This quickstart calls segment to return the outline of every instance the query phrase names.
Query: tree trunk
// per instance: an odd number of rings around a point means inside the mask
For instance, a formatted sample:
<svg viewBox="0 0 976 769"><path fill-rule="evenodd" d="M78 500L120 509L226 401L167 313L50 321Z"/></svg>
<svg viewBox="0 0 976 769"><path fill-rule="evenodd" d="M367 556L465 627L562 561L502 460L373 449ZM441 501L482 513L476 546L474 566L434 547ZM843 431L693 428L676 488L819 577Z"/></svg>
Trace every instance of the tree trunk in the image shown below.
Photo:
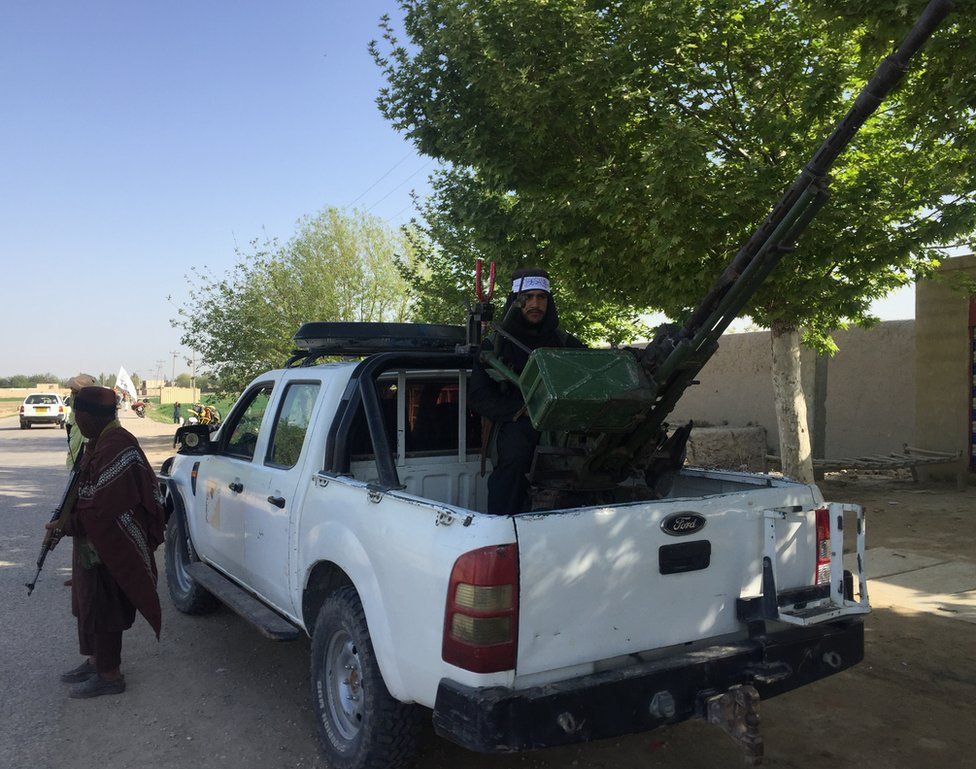
<svg viewBox="0 0 976 769"><path fill-rule="evenodd" d="M797 329L777 323L771 328L772 375L782 469L786 476L805 483L813 483L814 479L810 437L808 427L806 404L801 383L800 333Z"/></svg>

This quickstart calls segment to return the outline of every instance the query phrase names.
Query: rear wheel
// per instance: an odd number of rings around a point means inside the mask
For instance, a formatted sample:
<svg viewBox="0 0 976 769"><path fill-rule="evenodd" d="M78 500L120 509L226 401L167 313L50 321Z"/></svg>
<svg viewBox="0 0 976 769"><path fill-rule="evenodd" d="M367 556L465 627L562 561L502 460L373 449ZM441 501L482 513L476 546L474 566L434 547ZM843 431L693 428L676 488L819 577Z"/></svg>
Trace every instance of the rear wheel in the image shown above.
<svg viewBox="0 0 976 769"><path fill-rule="evenodd" d="M199 615L212 613L219 607L220 601L193 580L188 571L189 564L198 560L186 533L180 514L174 511L170 516L167 524L165 536L165 565L167 584L171 599L178 610L186 614Z"/></svg>
<svg viewBox="0 0 976 769"><path fill-rule="evenodd" d="M30 422L25 420L21 420L20 423L20 429L28 429L32 426Z"/></svg>
<svg viewBox="0 0 976 769"><path fill-rule="evenodd" d="M354 587L345 586L332 593L322 606L314 629L311 656L311 686L318 734L327 763L335 769L393 769L409 766L415 756L421 728L422 711L418 706L403 704L389 694L377 665L362 607Z"/></svg>

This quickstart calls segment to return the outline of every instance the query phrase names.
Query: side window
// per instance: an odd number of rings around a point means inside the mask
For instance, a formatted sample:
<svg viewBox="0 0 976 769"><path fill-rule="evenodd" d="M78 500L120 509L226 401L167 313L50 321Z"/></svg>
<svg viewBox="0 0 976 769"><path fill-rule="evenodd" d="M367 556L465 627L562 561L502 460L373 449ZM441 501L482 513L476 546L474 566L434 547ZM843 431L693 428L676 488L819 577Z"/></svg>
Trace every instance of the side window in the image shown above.
<svg viewBox="0 0 976 769"><path fill-rule="evenodd" d="M312 417L313 409L320 387L318 382L290 383L285 391L274 427L266 459L266 464L282 468L291 468L297 463L305 440L306 433Z"/></svg>
<svg viewBox="0 0 976 769"><path fill-rule="evenodd" d="M237 457L249 460L253 457L261 424L273 389L273 384L269 383L258 386L248 395L249 399L242 411L237 412L234 423L230 424L225 445L225 453Z"/></svg>

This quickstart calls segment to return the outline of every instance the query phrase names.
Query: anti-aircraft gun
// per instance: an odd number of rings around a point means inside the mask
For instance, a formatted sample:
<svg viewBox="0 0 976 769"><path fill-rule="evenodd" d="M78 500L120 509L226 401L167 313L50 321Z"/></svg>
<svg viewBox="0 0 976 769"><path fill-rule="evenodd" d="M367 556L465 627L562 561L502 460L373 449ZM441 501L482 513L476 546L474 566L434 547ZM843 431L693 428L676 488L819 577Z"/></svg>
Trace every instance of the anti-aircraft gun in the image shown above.
<svg viewBox="0 0 976 769"><path fill-rule="evenodd" d="M828 199L828 172L839 154L907 71L909 60L929 38L952 8L948 0L931 0L897 50L885 58L845 115L684 323L664 328L644 350L574 350L541 348L532 352L520 376L514 373L491 351L481 353L484 364L520 388L533 426L545 434L530 472L534 509L547 509L588 498L592 504L666 493L671 475L682 465L690 424L669 433L665 419L718 347L718 339L747 304ZM473 307L468 325L470 350L480 343L481 322L490 318L490 308L481 290L479 264L479 302ZM494 327L497 334L506 335L504 319Z"/></svg>

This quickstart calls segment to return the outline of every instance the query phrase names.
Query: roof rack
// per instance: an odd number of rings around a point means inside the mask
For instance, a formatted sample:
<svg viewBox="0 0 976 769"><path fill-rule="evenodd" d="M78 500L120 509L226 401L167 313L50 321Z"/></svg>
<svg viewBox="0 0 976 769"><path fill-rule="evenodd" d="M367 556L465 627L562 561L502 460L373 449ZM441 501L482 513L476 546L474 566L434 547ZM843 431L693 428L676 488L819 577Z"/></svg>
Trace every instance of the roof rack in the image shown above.
<svg viewBox="0 0 976 769"><path fill-rule="evenodd" d="M466 329L461 326L405 323L351 322L310 322L302 325L293 337L296 348L285 364L285 368L313 365L318 359L329 356L344 357L360 357L387 352L406 352L410 351L455 353L458 347L466 344Z"/></svg>

